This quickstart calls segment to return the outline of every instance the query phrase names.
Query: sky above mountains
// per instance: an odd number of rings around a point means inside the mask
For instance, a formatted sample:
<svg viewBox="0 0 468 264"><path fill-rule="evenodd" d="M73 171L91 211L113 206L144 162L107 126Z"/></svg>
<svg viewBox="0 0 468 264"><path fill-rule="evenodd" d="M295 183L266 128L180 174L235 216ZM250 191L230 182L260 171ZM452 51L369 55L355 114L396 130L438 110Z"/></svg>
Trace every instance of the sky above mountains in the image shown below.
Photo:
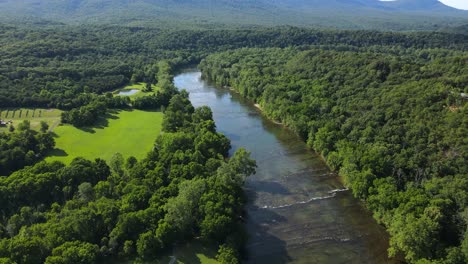
<svg viewBox="0 0 468 264"><path fill-rule="evenodd" d="M449 6L451 6L455 8L461 9L468 10L468 0L438 0L441 2Z"/></svg>

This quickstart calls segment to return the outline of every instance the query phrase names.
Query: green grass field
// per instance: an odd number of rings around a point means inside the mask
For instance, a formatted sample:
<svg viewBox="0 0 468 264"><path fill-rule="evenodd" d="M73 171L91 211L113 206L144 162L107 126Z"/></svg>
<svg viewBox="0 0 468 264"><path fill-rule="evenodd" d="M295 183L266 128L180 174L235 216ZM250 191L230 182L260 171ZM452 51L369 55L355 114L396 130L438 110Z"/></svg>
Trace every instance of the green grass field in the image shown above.
<svg viewBox="0 0 468 264"><path fill-rule="evenodd" d="M203 245L198 241L193 241L184 246L179 246L169 255L163 257L152 263L165 263L163 264L171 263L171 257L173 253L176 258L176 262L174 263L181 264L191 264L195 263L202 264L221 264L215 259L216 255L216 251L212 248L207 247Z"/></svg>
<svg viewBox="0 0 468 264"><path fill-rule="evenodd" d="M51 128L55 125L57 125L60 123L61 115L62 111L57 109L44 109L20 108L15 109L0 109L0 120L13 121L13 126L17 127L16 126L24 120L29 120L31 124L31 128L39 130L41 121L47 122ZM0 131L4 131L8 130L8 127L0 127Z"/></svg>
<svg viewBox="0 0 468 264"><path fill-rule="evenodd" d="M153 94L160 89L159 87L153 84L152 86L153 92L145 92L141 91L145 88L146 85L147 84L142 82L140 83L132 84L128 85L121 89L120 89L113 93L117 95L120 93L118 92L123 92L133 90L140 90L140 91L134 94L129 96L131 98L137 98L147 96Z"/></svg>
<svg viewBox="0 0 468 264"><path fill-rule="evenodd" d="M138 159L143 158L152 149L155 139L160 134L163 115L161 112L151 112L135 110L131 111L120 111L108 115L106 119L103 118L96 127L83 129L79 129L69 125L58 126L54 129L56 144L56 149L45 160L52 161L58 160L68 164L76 157L83 157L92 160L99 157L109 161L112 156L116 153L120 153L126 158L132 155Z"/></svg>

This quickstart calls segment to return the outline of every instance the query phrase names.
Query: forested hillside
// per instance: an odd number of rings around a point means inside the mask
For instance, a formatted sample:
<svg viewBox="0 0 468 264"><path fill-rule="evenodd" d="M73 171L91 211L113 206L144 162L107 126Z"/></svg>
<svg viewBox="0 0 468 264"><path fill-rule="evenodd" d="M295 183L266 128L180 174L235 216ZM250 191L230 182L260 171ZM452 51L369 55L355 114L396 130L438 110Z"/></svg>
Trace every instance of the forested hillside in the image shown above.
<svg viewBox="0 0 468 264"><path fill-rule="evenodd" d="M409 48L402 45L385 45L384 40L380 46L356 47L345 45L332 45L296 48L250 49L241 49L208 56L200 65L204 77L220 86L231 87L247 98L259 104L267 116L289 127L302 137L310 147L323 155L331 168L339 172L356 197L364 200L378 222L385 225L391 236L389 253L392 257L401 252L409 263L466 263L468 259L468 235L467 230L468 216L468 139L468 55L464 47L442 48L413 47Z"/></svg>
<svg viewBox="0 0 468 264"><path fill-rule="evenodd" d="M21 22L28 20L43 24L45 20L70 24L92 23L103 24L114 24L136 26L163 27L170 28L176 26L205 28L261 25L265 26L282 25L310 26L325 28L358 29L403 30L434 30L442 27L459 25L468 22L468 12L454 9L441 3L437 0L409 0L389 1L367 0L276 0L272 1L262 0L186 0L182 1L154 0L116 0L112 1L92 0L2 0L0 4L0 20Z"/></svg>

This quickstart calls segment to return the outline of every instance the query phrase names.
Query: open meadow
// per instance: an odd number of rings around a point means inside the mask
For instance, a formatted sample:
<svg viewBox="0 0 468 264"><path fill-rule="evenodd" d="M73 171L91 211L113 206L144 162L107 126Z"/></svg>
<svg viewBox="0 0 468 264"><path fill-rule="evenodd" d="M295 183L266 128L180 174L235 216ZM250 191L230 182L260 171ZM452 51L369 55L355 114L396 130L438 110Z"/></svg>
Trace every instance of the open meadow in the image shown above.
<svg viewBox="0 0 468 264"><path fill-rule="evenodd" d="M45 159L48 161L61 161L68 164L76 157L83 157L89 159L101 158L109 161L115 153L121 153L125 158L133 156L139 159L143 158L151 149L156 138L160 134L163 114L160 112L151 112L145 111L134 110L130 111L120 111L109 114L106 118L100 121L96 127L80 129L69 125L62 125L55 128L54 132L56 135L56 149Z"/></svg>
<svg viewBox="0 0 468 264"><path fill-rule="evenodd" d="M52 128L60 123L60 120L62 111L57 109L23 108L17 108L13 109L0 109L0 120L7 122L12 121L13 126L15 127L24 120L29 120L31 124L31 129L39 130L41 121L47 122L50 128ZM7 126L0 126L0 131L4 131L8 130L9 125Z"/></svg>

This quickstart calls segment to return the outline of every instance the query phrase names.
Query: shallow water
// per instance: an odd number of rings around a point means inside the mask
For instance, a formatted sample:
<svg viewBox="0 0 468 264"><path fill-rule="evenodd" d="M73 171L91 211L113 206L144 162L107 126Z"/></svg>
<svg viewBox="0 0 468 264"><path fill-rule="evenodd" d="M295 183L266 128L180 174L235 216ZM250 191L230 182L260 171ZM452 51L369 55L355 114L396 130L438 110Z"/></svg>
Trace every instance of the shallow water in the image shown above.
<svg viewBox="0 0 468 264"><path fill-rule="evenodd" d="M137 89L132 89L130 90L124 90L119 92L119 95L126 96L130 96L135 94L141 91Z"/></svg>
<svg viewBox="0 0 468 264"><path fill-rule="evenodd" d="M247 227L250 238L247 247L249 254L248 263L397 263L387 258L388 236L382 227L378 226L369 213L358 200L354 199L350 191L345 188L336 174L331 172L317 154L307 149L305 143L291 131L266 119L252 103L243 99L237 94L226 89L217 88L202 80L200 71L190 70L175 76L174 83L180 89L186 89L190 94L190 100L195 107L206 105L211 107L218 130L230 138L233 148L231 152L242 146L252 152L252 156L258 163L257 173L247 179L246 188L249 198Z"/></svg>

